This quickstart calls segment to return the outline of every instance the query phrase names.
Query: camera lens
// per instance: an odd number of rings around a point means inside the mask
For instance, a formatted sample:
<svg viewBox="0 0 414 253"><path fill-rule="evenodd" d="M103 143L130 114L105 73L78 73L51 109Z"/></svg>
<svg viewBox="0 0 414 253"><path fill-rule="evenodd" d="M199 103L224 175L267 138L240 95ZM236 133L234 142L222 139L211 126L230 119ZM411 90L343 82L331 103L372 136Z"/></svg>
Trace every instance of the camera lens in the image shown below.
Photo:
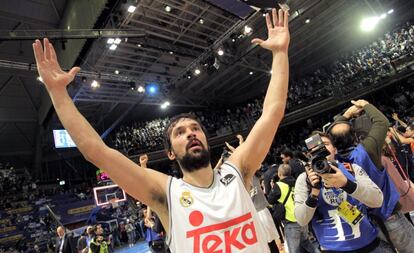
<svg viewBox="0 0 414 253"><path fill-rule="evenodd" d="M323 158L321 159L314 159L312 162L312 167L315 172L319 174L321 174L328 173L330 170L330 166L327 160Z"/></svg>

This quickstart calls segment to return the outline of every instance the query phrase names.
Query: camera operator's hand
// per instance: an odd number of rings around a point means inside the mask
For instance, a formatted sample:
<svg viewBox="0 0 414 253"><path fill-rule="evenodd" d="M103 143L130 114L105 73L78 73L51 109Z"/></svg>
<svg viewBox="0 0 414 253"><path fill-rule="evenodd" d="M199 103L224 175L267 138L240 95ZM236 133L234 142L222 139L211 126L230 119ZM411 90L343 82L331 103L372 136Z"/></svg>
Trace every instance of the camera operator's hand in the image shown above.
<svg viewBox="0 0 414 253"><path fill-rule="evenodd" d="M321 183L320 185L320 177L316 172L315 173L311 167L310 169L307 165L306 171L308 178L312 188L311 190L311 194L317 196L319 195Z"/></svg>
<svg viewBox="0 0 414 253"><path fill-rule="evenodd" d="M370 103L369 102L365 100L363 100L361 99L356 101L352 100L351 99L351 103L356 106L360 108L362 108L366 105Z"/></svg>
<svg viewBox="0 0 414 253"><path fill-rule="evenodd" d="M363 110L363 108L361 108L355 105L351 106L351 107L347 109L343 115L345 118L350 119L359 115Z"/></svg>
<svg viewBox="0 0 414 253"><path fill-rule="evenodd" d="M324 186L328 188L340 188L345 186L347 182L347 179L340 169L335 166L331 165L330 164L331 169L335 171L335 173L330 173L320 174L323 180Z"/></svg>

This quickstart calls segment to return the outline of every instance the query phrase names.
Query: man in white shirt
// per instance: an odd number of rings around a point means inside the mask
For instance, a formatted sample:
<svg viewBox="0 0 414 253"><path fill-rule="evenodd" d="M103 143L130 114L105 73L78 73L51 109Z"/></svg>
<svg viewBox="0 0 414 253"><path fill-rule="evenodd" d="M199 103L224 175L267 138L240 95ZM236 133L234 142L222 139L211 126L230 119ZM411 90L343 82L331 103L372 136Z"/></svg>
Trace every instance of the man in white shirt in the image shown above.
<svg viewBox="0 0 414 253"><path fill-rule="evenodd" d="M38 39L33 45L38 71L47 89L60 120L86 159L107 172L111 179L135 198L151 207L158 215L168 234L171 252L215 252L219 250L230 252L268 252L267 242L252 202L246 188L268 152L279 125L284 115L287 96L289 75L288 56L288 49L290 38L288 27L288 12L272 10L271 14L265 15L268 34L268 40L255 39L251 41L272 52L273 57L272 68L272 75L264 101L262 114L254 126L243 145L239 146L220 171L213 171L209 156L209 148L206 136L199 122L190 116L178 117L167 127L166 136L167 150L169 159L177 161L184 175L182 180L173 179L154 170L143 169L117 151L108 147L76 108L66 88L80 69L76 66L68 72L62 71L57 61L56 53L48 40L44 38L44 49Z"/></svg>

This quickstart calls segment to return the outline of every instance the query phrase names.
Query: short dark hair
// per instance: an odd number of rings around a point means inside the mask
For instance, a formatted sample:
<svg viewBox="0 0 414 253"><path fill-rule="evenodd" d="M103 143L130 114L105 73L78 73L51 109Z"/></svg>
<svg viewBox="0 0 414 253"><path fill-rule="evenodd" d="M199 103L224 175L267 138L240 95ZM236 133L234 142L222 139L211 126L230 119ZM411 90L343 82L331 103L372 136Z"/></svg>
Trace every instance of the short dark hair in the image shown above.
<svg viewBox="0 0 414 253"><path fill-rule="evenodd" d="M288 156L292 158L293 158L293 152L289 149L284 149L283 151L282 149L281 155L284 155L285 157Z"/></svg>
<svg viewBox="0 0 414 253"><path fill-rule="evenodd" d="M172 130L176 124L180 121L184 119L190 119L195 121L199 124L202 129L203 132L206 133L205 129L201 123L201 122L197 116L193 113L182 113L171 118L169 124L165 127L163 140L164 148L167 152L171 151L171 142L170 138L172 133Z"/></svg>

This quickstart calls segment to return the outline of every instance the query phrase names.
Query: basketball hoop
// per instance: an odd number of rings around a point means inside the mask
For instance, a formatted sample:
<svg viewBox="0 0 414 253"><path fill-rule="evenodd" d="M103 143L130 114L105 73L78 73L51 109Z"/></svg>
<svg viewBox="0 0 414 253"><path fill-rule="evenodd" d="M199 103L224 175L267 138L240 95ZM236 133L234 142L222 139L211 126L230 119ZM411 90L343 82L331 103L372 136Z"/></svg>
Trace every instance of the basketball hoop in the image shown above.
<svg viewBox="0 0 414 253"><path fill-rule="evenodd" d="M114 198L110 200L109 201L110 205L111 203L112 208L116 208L119 207L119 199L118 198Z"/></svg>

